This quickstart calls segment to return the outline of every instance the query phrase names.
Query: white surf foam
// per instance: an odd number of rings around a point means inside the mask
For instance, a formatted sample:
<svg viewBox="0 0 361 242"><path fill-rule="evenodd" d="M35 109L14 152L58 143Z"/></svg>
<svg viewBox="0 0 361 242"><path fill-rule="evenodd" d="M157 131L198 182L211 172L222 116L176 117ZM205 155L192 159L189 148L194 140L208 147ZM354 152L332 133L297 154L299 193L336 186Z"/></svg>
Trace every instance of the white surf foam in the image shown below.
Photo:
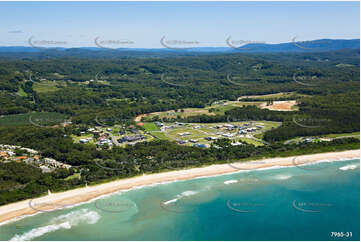
<svg viewBox="0 0 361 242"><path fill-rule="evenodd" d="M227 185L229 184L233 184L239 182L236 180L228 180L223 183Z"/></svg>
<svg viewBox="0 0 361 242"><path fill-rule="evenodd" d="M56 217L50 220L49 225L44 226L33 229L21 235L16 234L10 241L25 241L32 240L43 235L56 231L60 229L70 229L74 226L76 226L82 223L94 224L100 219L100 215L94 211L90 211L87 209L80 209L82 210L73 211L69 213Z"/></svg>
<svg viewBox="0 0 361 242"><path fill-rule="evenodd" d="M358 164L349 164L351 165L347 165L339 168L339 169L344 171L348 170L352 170L357 168L358 166Z"/></svg>
<svg viewBox="0 0 361 242"><path fill-rule="evenodd" d="M274 179L281 180L286 180L291 178L292 176L293 175L281 174L279 175L277 175L273 177Z"/></svg>
<svg viewBox="0 0 361 242"><path fill-rule="evenodd" d="M166 205L172 203L173 203L184 197L188 197L199 193L199 191L193 191L189 190L191 191L185 191L180 194L176 195L176 198L169 200L165 202L162 203Z"/></svg>

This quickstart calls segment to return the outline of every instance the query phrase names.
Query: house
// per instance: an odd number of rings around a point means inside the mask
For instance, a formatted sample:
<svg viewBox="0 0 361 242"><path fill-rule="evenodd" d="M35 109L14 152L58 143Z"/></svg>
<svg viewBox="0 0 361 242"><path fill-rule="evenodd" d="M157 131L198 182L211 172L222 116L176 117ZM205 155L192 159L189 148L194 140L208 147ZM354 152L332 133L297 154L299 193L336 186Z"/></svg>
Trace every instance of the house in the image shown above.
<svg viewBox="0 0 361 242"><path fill-rule="evenodd" d="M103 139L105 140L102 140L98 143L101 145L107 145L112 146L113 145L112 141L108 139Z"/></svg>
<svg viewBox="0 0 361 242"><path fill-rule="evenodd" d="M7 154L10 156L14 156L15 154L15 152L11 151L7 151Z"/></svg>
<svg viewBox="0 0 361 242"><path fill-rule="evenodd" d="M189 142L193 143L197 143L199 141L192 139L190 139Z"/></svg>
<svg viewBox="0 0 361 242"><path fill-rule="evenodd" d="M155 123L158 127L162 127L164 124L158 121L155 122Z"/></svg>
<svg viewBox="0 0 361 242"><path fill-rule="evenodd" d="M39 167L42 171L42 173L50 173L51 171L51 169L49 167L45 166L41 166Z"/></svg>
<svg viewBox="0 0 361 242"><path fill-rule="evenodd" d="M89 143L89 140L87 139L80 139L79 142L83 144L88 143Z"/></svg>
<svg viewBox="0 0 361 242"><path fill-rule="evenodd" d="M137 129L133 128L132 129L131 127L130 132L134 134L138 134L139 132Z"/></svg>
<svg viewBox="0 0 361 242"><path fill-rule="evenodd" d="M188 141L181 140L177 140L177 143L180 144L186 144L187 142Z"/></svg>
<svg viewBox="0 0 361 242"><path fill-rule="evenodd" d="M192 133L188 132L183 132L185 133L179 133L178 135L183 137L184 136L190 135Z"/></svg>
<svg viewBox="0 0 361 242"><path fill-rule="evenodd" d="M8 154L5 152L1 151L0 153L0 157L2 157L4 159L8 159Z"/></svg>
<svg viewBox="0 0 361 242"><path fill-rule="evenodd" d="M243 143L239 142L235 142L230 144L233 146L243 145Z"/></svg>
<svg viewBox="0 0 361 242"><path fill-rule="evenodd" d="M222 135L225 137L229 137L227 138L233 137L237 134L234 133L230 134L232 133L227 133Z"/></svg>
<svg viewBox="0 0 361 242"><path fill-rule="evenodd" d="M113 130L111 128L107 128L106 131L111 132Z"/></svg>
<svg viewBox="0 0 361 242"><path fill-rule="evenodd" d="M234 125L230 124L224 124L224 127L229 128L234 128Z"/></svg>
<svg viewBox="0 0 361 242"><path fill-rule="evenodd" d="M17 160L24 160L28 158L27 156L20 156L15 158Z"/></svg>
<svg viewBox="0 0 361 242"><path fill-rule="evenodd" d="M138 135L130 136L125 136L119 139L118 140L119 143L128 142L132 142L140 140L147 138L146 137L140 134L136 134Z"/></svg>
<svg viewBox="0 0 361 242"><path fill-rule="evenodd" d="M215 140L217 140L217 137L205 137L204 139L208 141Z"/></svg>

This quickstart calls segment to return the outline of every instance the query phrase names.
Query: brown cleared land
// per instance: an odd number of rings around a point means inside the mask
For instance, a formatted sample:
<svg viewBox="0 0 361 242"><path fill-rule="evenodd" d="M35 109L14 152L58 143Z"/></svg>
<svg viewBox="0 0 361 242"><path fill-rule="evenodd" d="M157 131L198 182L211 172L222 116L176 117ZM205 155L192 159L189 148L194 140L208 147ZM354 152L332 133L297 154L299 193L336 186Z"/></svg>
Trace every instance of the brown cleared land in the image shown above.
<svg viewBox="0 0 361 242"><path fill-rule="evenodd" d="M267 106L266 102L265 104L264 102L260 107L263 109L267 109L277 111L294 111L297 104L295 100L292 100L288 101L274 101L272 105Z"/></svg>

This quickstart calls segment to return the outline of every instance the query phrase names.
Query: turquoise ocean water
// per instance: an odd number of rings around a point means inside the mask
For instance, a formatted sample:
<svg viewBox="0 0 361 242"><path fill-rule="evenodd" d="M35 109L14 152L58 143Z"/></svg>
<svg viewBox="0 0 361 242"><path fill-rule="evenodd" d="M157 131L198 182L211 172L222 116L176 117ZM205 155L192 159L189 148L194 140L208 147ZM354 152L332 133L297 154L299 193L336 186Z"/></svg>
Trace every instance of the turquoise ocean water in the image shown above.
<svg viewBox="0 0 361 242"><path fill-rule="evenodd" d="M0 226L0 240L169 240L283 240L287 241L298 240L360 240L360 159L321 163L299 167L277 168L253 171L243 171L233 174L160 184L116 193L90 202L56 211L44 212L9 223ZM31 206L36 210L36 204Z"/></svg>

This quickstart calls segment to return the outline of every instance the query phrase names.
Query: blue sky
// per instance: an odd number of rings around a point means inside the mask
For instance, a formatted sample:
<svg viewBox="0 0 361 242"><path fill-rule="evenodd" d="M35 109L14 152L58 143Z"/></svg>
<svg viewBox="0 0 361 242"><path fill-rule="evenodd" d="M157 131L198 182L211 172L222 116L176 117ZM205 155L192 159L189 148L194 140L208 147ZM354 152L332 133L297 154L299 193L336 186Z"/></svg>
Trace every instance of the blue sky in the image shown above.
<svg viewBox="0 0 361 242"><path fill-rule="evenodd" d="M231 36L231 40L275 43L290 42L294 36L300 41L324 38L343 39L360 38L360 7L359 2L0 2L0 46L29 46L29 38L39 45L52 41L65 47L82 46L96 46L94 40L98 36L98 43L102 41L102 46L116 44L127 47L162 48L160 40L164 35L166 40L174 40L185 41L202 46L226 46L225 40Z"/></svg>

